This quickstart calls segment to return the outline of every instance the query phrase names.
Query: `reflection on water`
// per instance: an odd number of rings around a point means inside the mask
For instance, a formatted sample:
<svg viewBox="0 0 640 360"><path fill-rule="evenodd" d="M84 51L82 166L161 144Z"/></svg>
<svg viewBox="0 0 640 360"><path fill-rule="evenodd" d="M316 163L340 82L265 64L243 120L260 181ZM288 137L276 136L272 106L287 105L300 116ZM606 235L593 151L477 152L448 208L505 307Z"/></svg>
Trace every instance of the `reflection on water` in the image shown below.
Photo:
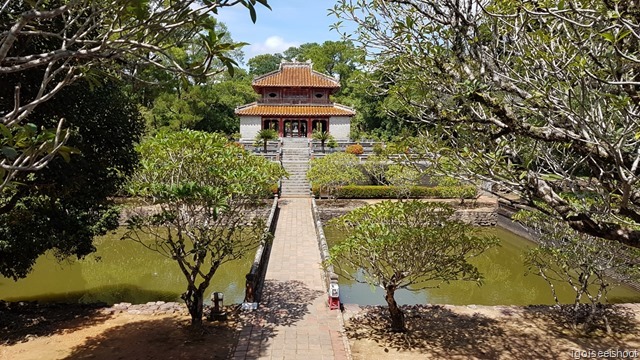
<svg viewBox="0 0 640 360"><path fill-rule="evenodd" d="M152 301L180 301L179 297L186 289L186 281L176 262L150 250L130 240L120 240L123 230L96 239L95 244L98 251L81 260L67 260L60 263L50 253L38 259L33 271L24 279L17 281L0 277L0 299L7 301L27 301L31 300L63 302L104 302L111 304L120 302L141 303ZM254 254L250 252L242 259L223 264L217 271L205 295L207 301L213 291L219 291L225 293L225 303L238 303L243 301L245 274L249 271Z"/></svg>
<svg viewBox="0 0 640 360"><path fill-rule="evenodd" d="M549 286L539 275L527 274L527 269L524 264L524 252L533 245L530 241L501 228L488 228L487 231L497 236L500 240L501 246L491 249L472 261L484 276L484 285L478 286L473 282L453 281L438 288L431 288L414 291L400 290L396 292L396 300L402 304L442 304L465 305L473 304L482 305L509 305L554 304ZM340 297L342 302L364 305L374 305L385 304L383 290L340 277ZM627 286L618 286L609 290L608 299L610 303L633 302L640 302L640 293ZM555 285L560 301L564 303L573 303L574 292L567 284L561 283ZM333 227L325 227L325 234L330 245L343 238L342 234Z"/></svg>

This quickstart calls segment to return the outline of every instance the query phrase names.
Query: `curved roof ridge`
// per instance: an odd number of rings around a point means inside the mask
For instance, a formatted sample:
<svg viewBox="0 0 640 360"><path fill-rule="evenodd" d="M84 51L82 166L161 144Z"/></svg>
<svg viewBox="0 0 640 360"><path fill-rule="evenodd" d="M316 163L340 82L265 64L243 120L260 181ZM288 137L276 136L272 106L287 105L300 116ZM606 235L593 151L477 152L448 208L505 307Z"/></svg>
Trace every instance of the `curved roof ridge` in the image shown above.
<svg viewBox="0 0 640 360"><path fill-rule="evenodd" d="M303 116L355 116L355 110L343 105L331 103L332 104L272 104L252 103L235 108L235 114L240 115L281 116L294 116L298 115Z"/></svg>
<svg viewBox="0 0 640 360"><path fill-rule="evenodd" d="M281 62L278 70L267 73L257 77L252 82L252 86L257 87L272 87L280 86L287 87L302 87L327 88L336 89L340 87L339 81L335 78L317 71L313 70L313 63L309 61L307 62Z"/></svg>

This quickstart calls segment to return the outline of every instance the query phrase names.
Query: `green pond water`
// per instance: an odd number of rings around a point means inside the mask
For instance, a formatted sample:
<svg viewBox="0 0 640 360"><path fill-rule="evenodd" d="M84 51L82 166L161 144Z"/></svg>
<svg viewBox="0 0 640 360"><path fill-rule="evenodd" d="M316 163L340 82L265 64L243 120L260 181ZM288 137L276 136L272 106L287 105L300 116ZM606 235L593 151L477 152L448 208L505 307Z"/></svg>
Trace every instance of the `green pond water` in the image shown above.
<svg viewBox="0 0 640 360"><path fill-rule="evenodd" d="M176 262L146 248L140 244L129 240L119 240L124 230L95 239L97 251L81 260L66 260L59 263L52 254L44 255L38 259L33 271L24 279L14 281L0 276L0 299L7 301L78 302L82 303L103 302L110 304L121 302L144 303L151 301L180 301L180 296L186 289L186 281ZM205 295L205 300L209 300L214 291L224 292L226 304L242 302L244 298L245 276L250 269L255 254L251 252L241 259L223 264L217 271Z"/></svg>
<svg viewBox="0 0 640 360"><path fill-rule="evenodd" d="M491 228L486 230L499 238L501 246L491 249L471 261L479 268L485 279L481 287L472 282L454 281L439 288L424 289L415 291L402 290L396 291L396 301L401 304L442 304L465 305L475 304L480 305L514 305L555 304L550 288L546 281L534 274L528 274L523 260L525 251L535 245L528 240L501 228ZM340 277L340 297L342 302L363 305L384 305L383 289ZM608 297L609 303L640 302L640 293L627 286L617 286L609 290ZM573 291L567 284L555 284L560 301L564 303L573 303ZM330 246L344 237L335 228L325 227L324 231ZM354 272L357 277L362 273Z"/></svg>

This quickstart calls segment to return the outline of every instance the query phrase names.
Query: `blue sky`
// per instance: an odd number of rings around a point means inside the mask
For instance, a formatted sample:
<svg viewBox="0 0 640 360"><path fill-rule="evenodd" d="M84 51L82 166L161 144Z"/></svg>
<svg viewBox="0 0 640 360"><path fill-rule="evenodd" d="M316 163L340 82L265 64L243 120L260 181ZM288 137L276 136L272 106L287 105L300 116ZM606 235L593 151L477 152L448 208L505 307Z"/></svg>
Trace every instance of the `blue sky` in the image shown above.
<svg viewBox="0 0 640 360"><path fill-rule="evenodd" d="M247 9L241 6L220 9L218 19L226 24L234 41L251 43L243 48L245 55L245 62L249 59L260 54L281 52L292 46L298 46L305 43L314 42L321 43L328 40L339 40L340 36L337 32L330 29L330 25L336 22L335 16L329 15L327 9L333 7L335 1L331 0L269 0L268 2L272 9L271 11L261 6L257 6L257 20L255 24L252 23Z"/></svg>

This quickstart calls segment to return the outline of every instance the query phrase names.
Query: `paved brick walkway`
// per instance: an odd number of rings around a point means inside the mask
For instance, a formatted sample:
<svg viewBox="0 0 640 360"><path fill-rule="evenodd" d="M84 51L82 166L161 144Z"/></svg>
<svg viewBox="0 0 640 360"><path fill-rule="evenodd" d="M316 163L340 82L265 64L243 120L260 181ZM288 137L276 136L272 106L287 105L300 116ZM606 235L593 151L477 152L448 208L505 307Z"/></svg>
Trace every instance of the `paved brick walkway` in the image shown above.
<svg viewBox="0 0 640 360"><path fill-rule="evenodd" d="M273 245L268 266L262 301L259 309L252 314L248 324L243 327L235 354L235 359L302 359L306 360L335 359L348 359L342 336L338 310L328 310L326 290L322 280L322 271L311 210L311 198L286 198L280 200L280 212Z"/></svg>

